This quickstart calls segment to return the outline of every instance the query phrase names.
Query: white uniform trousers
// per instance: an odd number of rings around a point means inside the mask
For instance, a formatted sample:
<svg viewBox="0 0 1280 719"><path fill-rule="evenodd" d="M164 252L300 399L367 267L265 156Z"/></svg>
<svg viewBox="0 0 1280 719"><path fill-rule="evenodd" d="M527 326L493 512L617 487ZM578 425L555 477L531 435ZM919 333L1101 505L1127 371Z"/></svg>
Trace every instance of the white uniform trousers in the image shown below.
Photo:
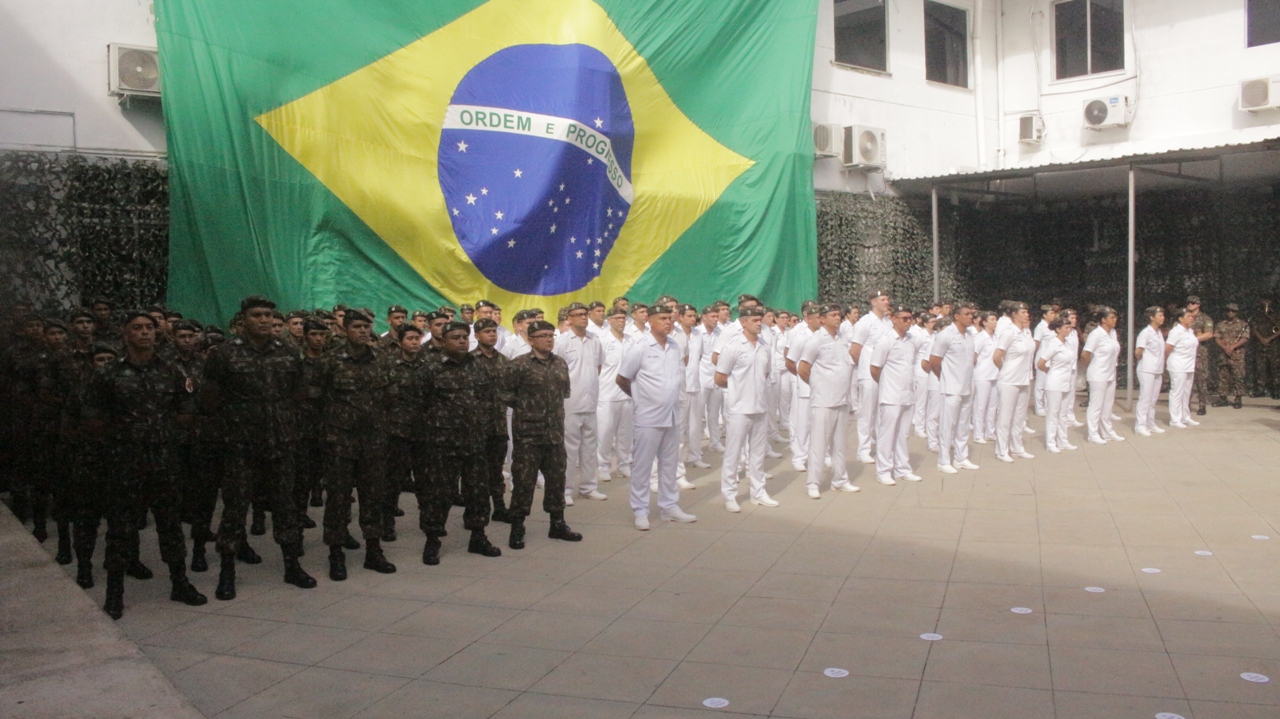
<svg viewBox="0 0 1280 719"><path fill-rule="evenodd" d="M1045 391L1046 414L1045 427L1045 443L1047 449L1060 449L1069 444L1069 426L1068 414L1064 405L1069 405L1073 393L1069 391Z"/></svg>
<svg viewBox="0 0 1280 719"><path fill-rule="evenodd" d="M677 478L684 478L686 474L686 463L694 445L690 442L695 442L700 451L701 438L700 433L694 441L691 426L698 392L682 392L680 396L678 415L680 426L680 445L678 455Z"/></svg>
<svg viewBox="0 0 1280 719"><path fill-rule="evenodd" d="M879 405L877 415L876 471L878 476L883 477L899 478L911 472L908 448L908 442L913 411L913 405Z"/></svg>
<svg viewBox="0 0 1280 719"><path fill-rule="evenodd" d="M1089 381L1089 401L1086 417L1086 427L1089 439L1098 438L1105 440L1116 434L1113 428L1111 416L1113 409L1116 386L1116 380L1109 381Z"/></svg>
<svg viewBox="0 0 1280 719"><path fill-rule="evenodd" d="M634 428L634 449L632 471L630 479L630 503L633 513L647 515L650 501L650 477L656 459L658 472L658 507L663 512L678 508L678 498L679 490L676 484L676 465L678 461L679 441L679 426L661 428L639 427Z"/></svg>
<svg viewBox="0 0 1280 719"><path fill-rule="evenodd" d="M857 424L858 436L858 456L871 455L879 424L877 417L880 408L878 393L879 384L871 379L859 379L859 400ZM908 418L912 417L909 412Z"/></svg>
<svg viewBox="0 0 1280 719"><path fill-rule="evenodd" d="M1045 385L1048 373L1042 372L1037 369L1035 373L1034 395L1035 409L1035 414L1041 416L1045 416L1047 411Z"/></svg>
<svg viewBox="0 0 1280 719"><path fill-rule="evenodd" d="M913 380L914 406L912 422L917 435L926 435L926 420L928 408L928 397L929 389L928 376L922 371L916 368L913 372Z"/></svg>
<svg viewBox="0 0 1280 719"><path fill-rule="evenodd" d="M688 421L685 439L686 454L685 461L690 462L702 461L703 455L702 442L705 423L705 393L702 389L689 394L689 400L687 405Z"/></svg>
<svg viewBox="0 0 1280 719"><path fill-rule="evenodd" d="M724 399L724 390L718 387L702 388L703 404L703 418L709 442L708 449L715 451L723 451L723 437L720 423Z"/></svg>
<svg viewBox="0 0 1280 719"><path fill-rule="evenodd" d="M810 447L813 458L830 456L832 471L831 486L836 487L849 482L846 456L848 440L848 406L842 405L838 407L810 407ZM825 469L825 462L812 462L808 468L806 482L808 486L820 486Z"/></svg>
<svg viewBox="0 0 1280 719"><path fill-rule="evenodd" d="M778 421L780 430L785 429L789 431L790 427L790 410L792 402L792 387L795 377L788 372L784 370L780 373L778 384Z"/></svg>
<svg viewBox="0 0 1280 719"><path fill-rule="evenodd" d="M767 435L770 442L781 441L780 433L779 398L780 386L778 382L771 381L766 384L766 408Z"/></svg>
<svg viewBox="0 0 1280 719"><path fill-rule="evenodd" d="M1027 407L1030 390L1028 385L1018 385L998 384L999 402L996 423L996 452L997 456L1007 456L1024 452L1022 427L1026 424Z"/></svg>
<svg viewBox="0 0 1280 719"><path fill-rule="evenodd" d="M925 434L930 451L938 452L940 435L939 428L941 417L943 399L940 390L928 390L925 394L926 405L925 410Z"/></svg>
<svg viewBox="0 0 1280 719"><path fill-rule="evenodd" d="M756 498L766 491L763 465L767 443L768 424L764 412L756 414L731 414L727 415L725 451L721 475L721 492L725 500L733 499L737 497L739 459L745 455L747 475L750 482L750 498Z"/></svg>
<svg viewBox="0 0 1280 719"><path fill-rule="evenodd" d="M631 399L598 402L598 444L599 476L608 477L615 468L630 470L632 466L633 444L633 404Z"/></svg>
<svg viewBox="0 0 1280 719"><path fill-rule="evenodd" d="M939 466L953 464L967 460L969 452L968 444L972 422L973 394L967 395L941 395L941 415L939 423L939 443L938 462Z"/></svg>
<svg viewBox="0 0 1280 719"><path fill-rule="evenodd" d="M995 438L995 429L996 413L999 402L996 387L996 380L975 380L973 388L973 437L990 440Z"/></svg>
<svg viewBox="0 0 1280 719"><path fill-rule="evenodd" d="M1170 371L1171 385L1169 397L1170 422L1184 424L1191 418L1190 407L1190 402L1194 379L1194 372L1178 372Z"/></svg>
<svg viewBox="0 0 1280 719"><path fill-rule="evenodd" d="M793 468L805 465L809 454L810 432L809 422L811 397L801 397L797 389L804 381L797 378L793 380L793 394L791 407L790 430L790 445Z"/></svg>
<svg viewBox="0 0 1280 719"><path fill-rule="evenodd" d="M1162 375L1157 373L1150 373L1140 371L1136 373L1140 386L1140 393L1135 415L1135 429L1151 431L1155 426L1155 408L1162 385Z"/></svg>
<svg viewBox="0 0 1280 719"><path fill-rule="evenodd" d="M564 441L567 458L565 496L572 496L575 492L585 494L595 491L598 485L597 472L599 462L597 432L597 415L594 411L581 413L566 413L565 420Z"/></svg>

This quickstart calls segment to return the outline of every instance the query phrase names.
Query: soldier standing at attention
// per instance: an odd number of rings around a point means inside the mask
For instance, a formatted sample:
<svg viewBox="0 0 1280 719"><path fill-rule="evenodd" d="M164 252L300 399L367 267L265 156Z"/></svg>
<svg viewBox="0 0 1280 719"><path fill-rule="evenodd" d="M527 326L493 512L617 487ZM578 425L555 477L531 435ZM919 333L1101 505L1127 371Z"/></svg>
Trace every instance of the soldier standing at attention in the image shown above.
<svg viewBox="0 0 1280 719"><path fill-rule="evenodd" d="M397 568L384 557L380 544L384 528L386 440L385 410L390 396L390 376L378 350L371 345L373 318L360 310L347 309L344 319L347 341L345 346L328 354L322 361L318 379L324 408L324 438L327 456L325 482L324 543L329 546L330 579L343 582L347 576L344 549L348 539L353 489L359 492L359 525L365 540L365 568L381 573L393 573Z"/></svg>
<svg viewBox="0 0 1280 719"><path fill-rule="evenodd" d="M422 461L424 453L421 420L421 397L417 394L421 387L421 375L425 368L425 356L421 351L422 332L414 325L402 322L394 332L399 338L398 346L386 355L387 369L390 376L390 400L384 412L387 419L389 444L387 451L385 488L386 492L382 514L383 524L382 541L396 541L395 519L401 493L409 483L410 475L420 477L426 468Z"/></svg>
<svg viewBox="0 0 1280 719"><path fill-rule="evenodd" d="M1228 317L1216 325L1214 332L1215 341L1224 353L1219 365L1219 399L1213 406L1228 406L1228 396L1235 396L1233 407L1237 409L1242 408L1242 396L1244 392L1244 380L1246 356L1245 346L1248 342L1250 335L1249 324L1239 317L1239 306L1235 303L1228 303L1225 308Z"/></svg>
<svg viewBox="0 0 1280 719"><path fill-rule="evenodd" d="M1260 314L1252 324L1252 333L1258 344L1257 351L1253 353L1255 364L1255 397L1269 396L1273 399L1280 399L1280 342L1275 341L1280 337L1280 312L1276 309L1274 299L1266 296L1262 301Z"/></svg>
<svg viewBox="0 0 1280 719"><path fill-rule="evenodd" d="M126 312L124 327L125 355L95 374L85 395L84 416L92 433L107 438L109 449L102 491L108 524L106 544L107 589L104 611L115 620L123 614L124 577L131 564L141 567L136 558L138 504L148 507L155 517L161 556L170 569L171 600L198 607L208 599L191 585L185 574L185 545L178 513L177 487L169 450L178 425L195 412L191 383L177 367L158 357L155 350L157 323L145 311ZM150 571L133 576L150 578Z"/></svg>
<svg viewBox="0 0 1280 719"><path fill-rule="evenodd" d="M565 492L566 504L572 505L575 494L587 499L604 500L608 496L598 491L597 465L598 461L597 414L600 369L603 363L603 349L598 338L588 332L588 308L580 303L572 303L566 309L567 328L554 341L555 355L563 360L568 369L572 394L563 401L564 421L564 445L568 460Z"/></svg>
<svg viewBox="0 0 1280 719"><path fill-rule="evenodd" d="M503 467L506 458L508 441L507 414L506 408L495 392L486 410L490 420L486 425L483 452L487 484L492 505L492 521L510 522L504 499L506 487ZM492 319L480 319L475 322L474 336L478 344L470 353L477 363L485 369L488 374L490 385L495 388L501 387L509 360L496 349L497 325Z"/></svg>
<svg viewBox="0 0 1280 719"><path fill-rule="evenodd" d="M1195 334L1198 344L1194 378L1193 393L1199 404L1196 414L1201 417L1206 414L1206 406L1208 391L1208 379L1210 372L1210 349L1208 340L1214 339L1215 333L1214 320L1202 311L1200 297L1193 295L1187 297L1186 306L1187 312L1194 316L1190 329Z"/></svg>
<svg viewBox="0 0 1280 719"><path fill-rule="evenodd" d="M235 598L236 555L245 556L245 520L256 488L270 505L274 539L282 549L285 582L301 588L313 588L317 582L300 567L302 538L293 497L297 402L301 395L302 361L300 355L272 335L275 304L262 296L250 296L241 301L242 333L214 349L206 360L203 400L223 436L225 464L221 487L223 509L215 542L222 562L215 596L222 601Z"/></svg>
<svg viewBox="0 0 1280 719"><path fill-rule="evenodd" d="M489 557L501 556L501 551L489 541L484 528L489 524L489 482L485 468L484 439L493 431L492 405L496 391L485 368L468 351L471 329L465 323L455 322L444 326L440 353L428 359L421 392L425 411L424 422L427 447L427 471L417 487L420 526L426 537L422 558L424 565L439 565L440 537L446 536L445 527L455 494L461 485L464 507L463 526L472 532L467 551Z"/></svg>
<svg viewBox="0 0 1280 719"><path fill-rule="evenodd" d="M511 519L510 548L519 550L524 547L525 519L530 513L539 471L545 479L543 508L551 517L549 538L579 542L583 537L570 529L564 519L567 454L565 448L565 401L571 398L570 371L564 359L555 354L555 328L548 322L536 320L526 326L530 351L512 360L505 374L502 387L503 402L513 408L512 421L513 455L512 466L513 485L511 506L508 513Z"/></svg>
<svg viewBox="0 0 1280 719"><path fill-rule="evenodd" d="M299 402L299 438L297 446L295 469L296 473L294 495L300 524L304 529L316 527L315 522L307 515L308 507L324 507L321 483L324 471L323 406L318 380L330 334L327 323L318 319L308 319L304 325L302 397Z"/></svg>
<svg viewBox="0 0 1280 719"><path fill-rule="evenodd" d="M389 327L388 331L382 334L379 338L378 346L386 350L395 350L400 344L398 329L405 324L408 317L408 311L400 305L393 305L388 308L386 317Z"/></svg>
<svg viewBox="0 0 1280 719"><path fill-rule="evenodd" d="M191 570L195 572L207 571L206 543L214 539L211 530L211 518L216 505L218 486L217 478L209 474L210 453L201 451L206 448L201 438L205 430L201 417L197 416L179 431L174 447L181 516L183 521L191 524L192 551ZM179 367L191 382L195 399L198 407L202 390L205 359L199 352L200 333L194 321L184 319L175 321L172 329L174 354L171 361Z"/></svg>

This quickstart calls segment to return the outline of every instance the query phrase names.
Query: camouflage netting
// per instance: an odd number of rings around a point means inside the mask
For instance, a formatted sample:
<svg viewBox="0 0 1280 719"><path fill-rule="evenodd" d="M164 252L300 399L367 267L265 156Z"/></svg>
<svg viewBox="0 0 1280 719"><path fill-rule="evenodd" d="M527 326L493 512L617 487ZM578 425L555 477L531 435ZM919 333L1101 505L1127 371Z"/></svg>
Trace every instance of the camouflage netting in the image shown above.
<svg viewBox="0 0 1280 719"><path fill-rule="evenodd" d="M74 155L11 152L0 154L0 307L27 300L43 310L64 309L102 295L124 308L158 302L164 298L167 272L168 194L165 166L158 162L111 160Z"/></svg>

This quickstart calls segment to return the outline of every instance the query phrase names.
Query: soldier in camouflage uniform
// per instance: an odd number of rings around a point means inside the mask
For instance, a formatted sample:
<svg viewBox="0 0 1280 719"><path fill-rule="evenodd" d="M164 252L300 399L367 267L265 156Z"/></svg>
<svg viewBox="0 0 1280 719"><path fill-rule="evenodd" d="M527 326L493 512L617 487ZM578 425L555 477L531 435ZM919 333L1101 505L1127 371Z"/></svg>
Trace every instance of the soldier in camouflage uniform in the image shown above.
<svg viewBox="0 0 1280 719"><path fill-rule="evenodd" d="M112 346L117 352L121 350L122 336L120 331L113 320L114 307L107 299L98 298L91 303L90 308L95 324L93 339L95 343L100 343Z"/></svg>
<svg viewBox="0 0 1280 719"><path fill-rule="evenodd" d="M502 384L502 401L513 409L512 422L513 455L512 466L513 485L511 505L508 513L511 519L510 548L519 550L525 546L525 520L531 510L538 473L545 478L543 507L551 518L549 538L581 542L582 535L571 530L564 519L567 458L564 443L564 400L570 398L571 390L568 366L562 358L554 354L555 327L547 322L535 319L526 329L531 351L511 361Z"/></svg>
<svg viewBox="0 0 1280 719"><path fill-rule="evenodd" d="M390 328L378 338L378 347L392 353L399 345L398 329L407 322L408 312L402 305L393 305L388 308L386 319Z"/></svg>
<svg viewBox="0 0 1280 719"><path fill-rule="evenodd" d="M308 516L308 507L323 507L322 478L324 473L323 406L320 387L318 381L330 334L328 325L320 319L310 318L304 323L303 364L303 394L299 402L298 439L295 467L296 473L294 494L300 525L304 529L314 528L317 524Z"/></svg>
<svg viewBox="0 0 1280 719"><path fill-rule="evenodd" d="M40 379L39 400L51 415L56 439L47 456L55 456L59 448L81 454L81 439L77 431L79 407L78 396L87 384L94 368L91 339L92 335L92 315L86 310L76 310L71 314L73 330L68 345L51 355ZM76 518L79 489L72 478L78 469L59 463L46 463L50 472L49 483L53 498L53 516L58 532L58 548L56 559L60 565L72 562L72 541L71 524Z"/></svg>
<svg viewBox="0 0 1280 719"><path fill-rule="evenodd" d="M492 521L510 522L504 499L506 487L503 471L508 445L508 431L506 419L506 407L496 393L488 411L490 420L485 435L483 452L489 493L493 509ZM495 348L497 337L497 324L491 319L480 319L475 322L474 333L478 346L470 353L481 366L488 372L489 382L494 388L501 387L508 364L510 360Z"/></svg>
<svg viewBox="0 0 1280 719"><path fill-rule="evenodd" d="M1280 399L1280 340L1280 311L1272 297L1265 297L1262 301L1260 311L1252 325L1252 335L1257 344L1252 354L1255 366L1255 397L1269 396L1273 399Z"/></svg>
<svg viewBox="0 0 1280 719"><path fill-rule="evenodd" d="M64 439L77 448L77 461L72 463L68 476L70 484L67 488L67 494L73 504L70 508L73 522L73 548L78 568L76 579L78 585L86 589L94 587L92 560L95 551L99 527L106 515L107 503L103 496L103 488L108 485L106 467L110 451L105 435L88 431L84 416L84 402L93 373L118 360L117 351L113 345L98 343L90 347L91 365L79 382L72 383L64 413Z"/></svg>
<svg viewBox="0 0 1280 719"><path fill-rule="evenodd" d="M1248 323L1239 317L1239 306L1233 302L1225 306L1227 318L1219 322L1214 329L1216 343L1223 352L1219 364L1219 400L1214 402L1214 406L1228 406L1228 397L1234 396L1234 408L1242 408L1242 396L1244 392L1244 382L1246 355L1245 345L1249 342L1250 331Z"/></svg>
<svg viewBox="0 0 1280 719"><path fill-rule="evenodd" d="M123 613L124 576L129 565L136 562L137 528L135 506L147 506L155 517L161 557L168 566L172 586L170 599L194 606L204 605L207 599L190 584L185 573L185 546L178 513L177 488L170 451L178 424L191 416L195 410L191 384L179 368L155 355L156 322L144 312L126 312L124 325L125 355L94 375L85 395L84 416L93 432L108 437L110 452L101 489L108 524L106 547L107 590L104 611L115 620Z"/></svg>
<svg viewBox="0 0 1280 719"><path fill-rule="evenodd" d="M213 349L205 363L202 399L223 435L225 463L221 487L223 509L215 540L222 564L215 596L222 601L235 598L236 558L246 559L245 519L256 487L267 497L271 509L274 539L282 549L285 582L301 588L313 588L317 582L301 568L302 537L293 496L297 401L301 398L302 357L272 334L275 304L264 297L250 296L241 301L242 334Z"/></svg>
<svg viewBox="0 0 1280 719"><path fill-rule="evenodd" d="M465 323L452 322L442 328L439 354L428 355L422 390L426 447L426 471L417 488L420 527L426 536L422 558L424 565L439 564L440 538L446 534L445 526L455 493L461 485L465 509L463 519L465 528L472 532L467 551L489 557L501 556L501 551L490 542L485 531L489 521L489 490L485 467L484 440L493 430L492 407L495 389L486 370L468 351L470 329Z"/></svg>
<svg viewBox="0 0 1280 719"><path fill-rule="evenodd" d="M223 454L219 445L210 435L212 430L208 416L199 413L179 434L174 446L176 468L179 484L181 514L183 521L190 524L192 545L190 568L194 573L208 571L206 544L215 540L212 525L220 485ZM180 367L192 383L197 408L203 407L204 365L202 327L193 320L176 320L172 326L173 363Z"/></svg>
<svg viewBox="0 0 1280 719"><path fill-rule="evenodd" d="M1210 341L1214 336L1214 323L1211 317L1202 311L1199 297L1194 295L1187 297L1186 310L1196 316L1191 326L1192 331L1200 342L1197 352L1196 365L1193 389L1193 395L1198 399L1199 405L1197 415L1202 416L1206 414L1206 404L1209 390L1208 381L1211 371L1210 356Z"/></svg>
<svg viewBox="0 0 1280 719"><path fill-rule="evenodd" d="M44 348L37 357L32 434L34 442L31 451L36 459L31 468L31 504L34 528L33 535L42 542L48 538L47 523L55 482L62 473L58 464L46 460L58 456L60 420L62 402L49 394L47 379L56 359L66 352L66 343L69 332L66 324L54 317L44 320ZM70 564L70 531L67 522L59 522L59 546L57 557L60 564Z"/></svg>
<svg viewBox="0 0 1280 719"><path fill-rule="evenodd" d="M422 399L419 393L422 386L422 374L425 370L426 355L421 350L422 331L414 325L402 322L395 331L400 343L386 354L387 370L391 379L389 404L385 408L389 438L387 451L385 488L386 496L382 512L383 522L383 541L396 541L395 519L401 493L410 483L410 476L421 476L425 470L422 419Z"/></svg>
<svg viewBox="0 0 1280 719"><path fill-rule="evenodd" d="M324 425L327 460L325 479L326 500L323 524L323 542L330 547L330 579L343 582L347 576L344 549L348 536L353 490L359 492L359 524L365 540L365 568L381 573L393 573L397 568L385 558L380 543L384 527L383 510L385 503L386 421L385 408L389 402L391 381L386 364L371 343L373 318L358 309L347 309L344 318L347 342L342 348L329 352L322 361L318 377L324 409Z"/></svg>
<svg viewBox="0 0 1280 719"><path fill-rule="evenodd" d="M16 336L0 358L0 384L5 390L4 404L9 413L9 426L5 428L11 453L9 458L10 486L14 513L22 523L30 516L32 507L32 484L39 460L35 452L35 418L39 377L42 365L45 361L44 321L33 313L17 316L14 322Z"/></svg>

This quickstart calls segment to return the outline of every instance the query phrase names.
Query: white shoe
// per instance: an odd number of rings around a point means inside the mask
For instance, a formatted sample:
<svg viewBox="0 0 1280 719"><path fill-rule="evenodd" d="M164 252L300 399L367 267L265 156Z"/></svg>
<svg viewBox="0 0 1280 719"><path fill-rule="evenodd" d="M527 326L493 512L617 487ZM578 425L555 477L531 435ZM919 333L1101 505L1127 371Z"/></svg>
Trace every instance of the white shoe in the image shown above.
<svg viewBox="0 0 1280 719"><path fill-rule="evenodd" d="M958 469L974 470L978 470L980 467L974 463L967 459L957 462L952 465Z"/></svg>
<svg viewBox="0 0 1280 719"><path fill-rule="evenodd" d="M1044 417L1046 416L1046 412L1044 411L1037 410L1034 414L1038 417Z"/></svg>
<svg viewBox="0 0 1280 719"><path fill-rule="evenodd" d="M986 439L986 443L995 444L998 440L994 437L987 437Z"/></svg>
<svg viewBox="0 0 1280 719"><path fill-rule="evenodd" d="M610 473L604 474L606 473L602 473L597 475L598 482L608 482L612 480L612 474Z"/></svg>
<svg viewBox="0 0 1280 719"><path fill-rule="evenodd" d="M1061 453L1061 449L1057 447L1047 447L1047 451L1051 453L1055 453L1056 454Z"/></svg>
<svg viewBox="0 0 1280 719"><path fill-rule="evenodd" d="M635 514L634 524L636 529L642 531L648 531L650 528L649 518L647 514Z"/></svg>
<svg viewBox="0 0 1280 719"><path fill-rule="evenodd" d="M1165 433L1166 430L1154 424L1149 430L1153 433Z"/></svg>
<svg viewBox="0 0 1280 719"><path fill-rule="evenodd" d="M624 477L631 478L631 467L619 467L618 472Z"/></svg>
<svg viewBox="0 0 1280 719"><path fill-rule="evenodd" d="M1171 422L1169 426L1175 428L1182 429L1186 429L1188 425L1178 422Z"/></svg>
<svg viewBox="0 0 1280 719"><path fill-rule="evenodd" d="M1023 432L1027 434L1032 435L1036 434L1036 430L1032 428L1028 427L1024 427Z"/></svg>
<svg viewBox="0 0 1280 719"><path fill-rule="evenodd" d="M778 502L770 497L767 493L762 491L760 495L751 499L751 503L757 505L767 507L775 507L780 506Z"/></svg>
<svg viewBox="0 0 1280 719"><path fill-rule="evenodd" d="M986 444L987 440L983 438L977 437L979 438L974 438L972 441L978 444Z"/></svg>
<svg viewBox="0 0 1280 719"><path fill-rule="evenodd" d="M771 448L766 451L766 457L771 458L778 458L782 457L782 454Z"/></svg>
<svg viewBox="0 0 1280 719"><path fill-rule="evenodd" d="M865 464L874 464L876 460L869 454L859 454L858 459L859 462Z"/></svg>
<svg viewBox="0 0 1280 719"><path fill-rule="evenodd" d="M1151 432L1144 428L1138 428L1140 429L1135 429L1135 433L1141 436L1148 437L1152 436Z"/></svg>
<svg viewBox="0 0 1280 719"><path fill-rule="evenodd" d="M914 435L918 438L927 438L927 433L916 430Z"/></svg>
<svg viewBox="0 0 1280 719"><path fill-rule="evenodd" d="M895 485L896 481L890 477L886 476L877 476L877 480L880 484L885 485Z"/></svg>
<svg viewBox="0 0 1280 719"><path fill-rule="evenodd" d="M1013 461L1011 457L1007 455L995 455L997 460L1007 463L1012 463Z"/></svg>
<svg viewBox="0 0 1280 719"><path fill-rule="evenodd" d="M1190 418L1186 418L1185 423L1189 426L1199 426L1201 423L1198 421Z"/></svg>
<svg viewBox="0 0 1280 719"><path fill-rule="evenodd" d="M950 465L938 465L937 470L945 474L958 474L958 470L954 467Z"/></svg>
<svg viewBox="0 0 1280 719"><path fill-rule="evenodd" d="M606 500L608 496L596 490L586 493L579 493L584 498L595 500Z"/></svg>
<svg viewBox="0 0 1280 719"><path fill-rule="evenodd" d="M861 491L859 487L848 482L846 482L841 484L832 486L834 489L842 492L853 493Z"/></svg>
<svg viewBox="0 0 1280 719"><path fill-rule="evenodd" d="M1088 438L1088 442L1101 445L1104 445L1108 442L1104 439L1099 437L1092 436Z"/></svg>
<svg viewBox="0 0 1280 719"><path fill-rule="evenodd" d="M574 506L574 497L570 494L565 494L565 506Z"/></svg>
<svg viewBox="0 0 1280 719"><path fill-rule="evenodd" d="M1112 421L1119 421L1122 419L1119 415L1112 413L1110 417Z"/></svg>
<svg viewBox="0 0 1280 719"><path fill-rule="evenodd" d="M1113 433L1108 436L1109 441L1125 441L1125 438L1115 433Z"/></svg>
<svg viewBox="0 0 1280 719"><path fill-rule="evenodd" d="M1034 455L1025 451L1017 453L1013 453L1012 456L1020 458L1029 460L1034 459Z"/></svg>
<svg viewBox="0 0 1280 719"><path fill-rule="evenodd" d="M766 480L770 480L774 478L772 474L767 472L763 472L763 475Z"/></svg>
<svg viewBox="0 0 1280 719"><path fill-rule="evenodd" d="M693 461L692 466L699 469L707 469L711 467L710 464L702 460L698 460L694 462Z"/></svg>
<svg viewBox="0 0 1280 719"><path fill-rule="evenodd" d="M1084 423L1074 419L1069 421L1070 426L1077 428L1084 426Z"/></svg>
<svg viewBox="0 0 1280 719"><path fill-rule="evenodd" d="M820 491L817 485L808 485L807 490L808 496L812 499L820 499L821 497Z"/></svg>
<svg viewBox="0 0 1280 719"><path fill-rule="evenodd" d="M807 470L805 464L801 463L792 463L793 470L797 472L806 472Z"/></svg>
<svg viewBox="0 0 1280 719"><path fill-rule="evenodd" d="M1078 450L1078 446L1074 445L1070 443L1066 443L1060 446L1061 449L1072 450Z"/></svg>
<svg viewBox="0 0 1280 719"><path fill-rule="evenodd" d="M677 484L678 488L683 489L695 489L696 485L683 478L677 479Z"/></svg>
<svg viewBox="0 0 1280 719"><path fill-rule="evenodd" d="M827 468L831 468L832 466L832 462L830 457L829 456L825 458L824 462L824 466Z"/></svg>
<svg viewBox="0 0 1280 719"><path fill-rule="evenodd" d="M716 453L724 453L724 446L709 446L708 451Z"/></svg>
<svg viewBox="0 0 1280 719"><path fill-rule="evenodd" d="M697 518L696 516L685 512L677 506L675 509L662 513L660 518L664 521L670 521L682 523L687 523L696 522Z"/></svg>
<svg viewBox="0 0 1280 719"><path fill-rule="evenodd" d="M900 476L897 479L905 481L917 482L923 480L920 476L910 472Z"/></svg>
<svg viewBox="0 0 1280 719"><path fill-rule="evenodd" d="M650 488L651 492L659 492L659 485L657 480L651 480L650 484Z"/></svg>
<svg viewBox="0 0 1280 719"><path fill-rule="evenodd" d="M728 512L735 513L739 513L741 510L739 503L738 503L735 498L726 500L724 504L725 508Z"/></svg>

